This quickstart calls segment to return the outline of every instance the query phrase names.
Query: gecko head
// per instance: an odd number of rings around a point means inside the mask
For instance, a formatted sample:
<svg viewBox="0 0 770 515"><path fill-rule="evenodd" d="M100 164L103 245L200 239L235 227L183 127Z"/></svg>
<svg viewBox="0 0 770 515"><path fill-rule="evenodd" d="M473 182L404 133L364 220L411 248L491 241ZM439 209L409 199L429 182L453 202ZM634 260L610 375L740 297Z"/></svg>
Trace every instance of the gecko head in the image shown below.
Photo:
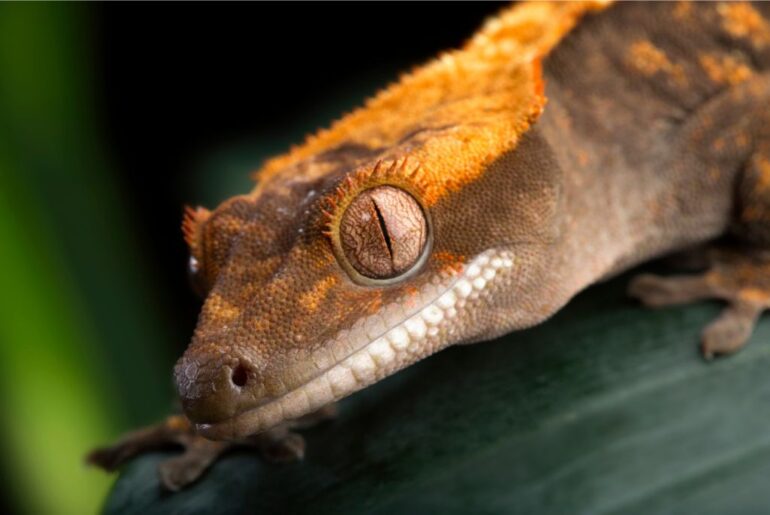
<svg viewBox="0 0 770 515"><path fill-rule="evenodd" d="M191 344L175 368L175 379L185 412L204 436L215 439L237 439L311 412L379 380L447 346L489 338L540 321L555 309L546 276L549 252L559 232L560 174L552 153L531 125L544 105L538 67L535 62L518 63L507 54L486 68L472 55L474 74L457 73L468 54L457 52L406 78L333 126L263 166L254 192L227 200L211 212L204 209L188 210L184 224L195 282L206 298Z"/></svg>
<svg viewBox="0 0 770 515"><path fill-rule="evenodd" d="M554 169L548 152L535 136L526 136L515 151L493 162L479 179L454 192L434 196L426 169L408 158L378 159L359 165L347 173L348 162L327 173L264 184L251 195L232 198L213 211L189 211L184 225L192 253L193 279L206 298L192 342L174 370L183 409L204 436L233 440L316 410L449 345L488 338L514 328L529 326L551 313L539 300L548 298L543 272L555 222L559 187L545 170Z"/></svg>

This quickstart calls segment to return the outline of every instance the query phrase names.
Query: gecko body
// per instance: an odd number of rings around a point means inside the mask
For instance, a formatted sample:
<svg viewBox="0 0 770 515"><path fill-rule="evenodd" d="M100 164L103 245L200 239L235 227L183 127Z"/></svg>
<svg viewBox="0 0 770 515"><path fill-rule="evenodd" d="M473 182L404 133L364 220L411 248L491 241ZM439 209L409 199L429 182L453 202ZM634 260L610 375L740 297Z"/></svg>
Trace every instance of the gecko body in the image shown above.
<svg viewBox="0 0 770 515"><path fill-rule="evenodd" d="M703 254L707 269L703 274L671 277L641 276L630 285L631 294L652 306L715 297L729 302L724 314L704 332L703 349L707 356L735 351L746 341L758 316L770 303L770 147L770 7L759 4L607 4L590 3L527 3L509 8L490 21L460 50L449 52L405 76L358 109L284 155L268 161L256 175L256 189L214 209L189 209L184 223L196 284L207 297L191 344L174 369L186 419L176 418L150 433L157 440L206 441L164 472L165 484L175 488L192 480L228 445L218 440L257 444L273 451L302 454L302 442L286 430L292 420L306 420L324 407L450 345L481 341L543 322L586 286L650 259L728 236L735 239L729 248ZM108 467L120 462L113 447L91 458ZM146 432L117 446L148 438Z"/></svg>

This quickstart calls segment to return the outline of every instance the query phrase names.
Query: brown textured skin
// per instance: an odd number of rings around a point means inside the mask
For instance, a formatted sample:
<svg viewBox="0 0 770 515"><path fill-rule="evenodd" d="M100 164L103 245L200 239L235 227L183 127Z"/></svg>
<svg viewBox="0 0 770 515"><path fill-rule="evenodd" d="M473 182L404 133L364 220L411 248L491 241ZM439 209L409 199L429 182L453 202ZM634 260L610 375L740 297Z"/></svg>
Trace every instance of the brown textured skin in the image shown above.
<svg viewBox="0 0 770 515"><path fill-rule="evenodd" d="M192 342L174 370L186 416L198 424L219 423L300 386L319 373L310 356L331 337L391 302L407 302L417 289L441 273L458 269L488 248L509 249L516 257L516 265L481 309L458 314L459 324L444 345L483 340L544 321L587 285L646 260L729 234L737 236L744 246L713 258L705 276L666 278L645 276L634 282L630 292L652 306L716 296L731 303L723 316L703 335L706 355L735 350L748 338L754 321L769 304L769 257L758 249L770 245L770 4L616 4L604 10L569 4L525 4L506 10L459 51L449 53L410 74L326 130L262 167L253 193L228 200L212 212L201 209L188 213L184 232L200 269L196 278L208 294ZM419 201L431 221L429 257L417 272L387 285L365 285L352 279L340 254L343 213L363 192L384 184L403 189ZM419 173L402 164L405 157L420 165ZM379 161L395 165L383 174Z"/></svg>

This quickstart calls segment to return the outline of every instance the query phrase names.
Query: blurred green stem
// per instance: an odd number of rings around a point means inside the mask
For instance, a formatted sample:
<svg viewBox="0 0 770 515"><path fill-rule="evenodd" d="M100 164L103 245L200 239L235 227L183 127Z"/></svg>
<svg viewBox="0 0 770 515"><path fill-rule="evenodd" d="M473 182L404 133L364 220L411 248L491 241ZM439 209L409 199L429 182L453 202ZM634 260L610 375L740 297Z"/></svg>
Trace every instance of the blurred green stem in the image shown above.
<svg viewBox="0 0 770 515"><path fill-rule="evenodd" d="M48 4L0 4L0 248L0 396L4 410L2 419L4 466L20 505L34 513L89 513L97 510L112 479L83 465L83 455L89 448L109 440L129 424L158 417L167 407L169 356L157 293L150 294L148 271L132 238L117 186L111 183L94 112L86 10L83 6Z"/></svg>

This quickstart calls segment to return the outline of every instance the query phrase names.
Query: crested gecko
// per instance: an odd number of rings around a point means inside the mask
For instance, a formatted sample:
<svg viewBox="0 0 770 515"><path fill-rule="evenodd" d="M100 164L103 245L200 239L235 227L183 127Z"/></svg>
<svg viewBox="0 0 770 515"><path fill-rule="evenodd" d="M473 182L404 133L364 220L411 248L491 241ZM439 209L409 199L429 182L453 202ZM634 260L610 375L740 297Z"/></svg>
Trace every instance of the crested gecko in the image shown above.
<svg viewBox="0 0 770 515"><path fill-rule="evenodd" d="M407 74L357 109L283 155L267 161L257 173L254 191L225 201L214 210L187 208L183 223L194 287L206 297L191 343L175 367L174 376L184 414L129 435L115 445L93 451L87 460L110 470L143 450L169 443L182 444L186 452L160 465L162 484L176 490L195 480L232 445L253 445L274 461L301 458L305 442L290 430L333 415L333 403L450 345L486 340L545 321L585 287L655 257L689 249L705 271L677 276L640 275L630 283L629 293L651 307L714 298L727 302L723 313L703 331L701 346L705 357L735 352L747 341L758 318L770 305L770 4L730 3L609 4L602 2L530 3L507 7L458 50L448 52Z"/></svg>

